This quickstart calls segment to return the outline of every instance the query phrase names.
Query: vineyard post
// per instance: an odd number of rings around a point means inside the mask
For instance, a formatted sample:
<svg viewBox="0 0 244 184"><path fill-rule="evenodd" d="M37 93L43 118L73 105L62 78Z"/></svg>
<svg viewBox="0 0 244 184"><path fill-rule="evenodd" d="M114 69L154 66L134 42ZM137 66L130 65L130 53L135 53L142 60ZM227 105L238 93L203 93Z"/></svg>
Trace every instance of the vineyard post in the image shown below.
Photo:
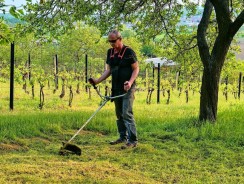
<svg viewBox="0 0 244 184"><path fill-rule="evenodd" d="M86 53L85 58L85 79L86 85L88 81L88 56ZM86 87L86 93L88 89L87 90L87 86Z"/></svg>
<svg viewBox="0 0 244 184"><path fill-rule="evenodd" d="M58 88L58 56L59 55L55 54L54 59L54 74L55 80L54 78L55 86L55 90L59 89Z"/></svg>
<svg viewBox="0 0 244 184"><path fill-rule="evenodd" d="M180 71L177 71L176 74L176 89L178 90L179 81Z"/></svg>
<svg viewBox="0 0 244 184"><path fill-rule="evenodd" d="M153 68L153 75L152 73L153 80L153 84L152 84L154 87L154 79L155 67L153 63L152 67L153 65L152 70Z"/></svg>
<svg viewBox="0 0 244 184"><path fill-rule="evenodd" d="M145 75L146 75L145 78L146 83L145 84L145 85L148 90L149 86L148 75L148 68L146 66Z"/></svg>
<svg viewBox="0 0 244 184"><path fill-rule="evenodd" d="M89 67L90 70L89 75L89 79L91 77L92 73L92 65L91 61Z"/></svg>
<svg viewBox="0 0 244 184"><path fill-rule="evenodd" d="M238 93L238 98L240 99L241 90L242 76L242 72L240 72L239 77L239 84L238 88L239 86Z"/></svg>
<svg viewBox="0 0 244 184"><path fill-rule="evenodd" d="M160 101L160 63L158 63L158 82L157 87L158 85L157 96L157 102L159 105Z"/></svg>
<svg viewBox="0 0 244 184"><path fill-rule="evenodd" d="M30 81L31 77L31 70L30 72L31 65L30 67L31 63L31 60L30 53L28 53L28 70L29 68L28 77Z"/></svg>
<svg viewBox="0 0 244 184"><path fill-rule="evenodd" d="M58 56L56 53L55 55L56 69L56 89L58 89Z"/></svg>
<svg viewBox="0 0 244 184"><path fill-rule="evenodd" d="M10 110L13 110L14 106L14 53L15 55L14 50L14 42L12 42L11 45L11 50L10 65Z"/></svg>

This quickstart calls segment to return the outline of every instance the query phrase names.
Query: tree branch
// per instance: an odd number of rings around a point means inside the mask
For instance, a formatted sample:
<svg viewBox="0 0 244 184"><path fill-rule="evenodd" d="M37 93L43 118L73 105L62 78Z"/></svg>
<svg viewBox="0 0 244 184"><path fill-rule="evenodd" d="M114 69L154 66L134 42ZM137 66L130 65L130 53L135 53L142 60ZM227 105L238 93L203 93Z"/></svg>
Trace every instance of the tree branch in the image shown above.
<svg viewBox="0 0 244 184"><path fill-rule="evenodd" d="M233 23L231 24L230 29L230 35L233 37L241 27L244 23L244 10L242 10L242 11Z"/></svg>
<svg viewBox="0 0 244 184"><path fill-rule="evenodd" d="M209 23L210 17L212 13L213 7L212 2L211 4L210 0L206 0L206 1L202 18L198 26L197 34L197 38L199 50L199 53L204 66L207 66L208 68L208 61L210 57L209 48L208 43L207 45L206 34Z"/></svg>
<svg viewBox="0 0 244 184"><path fill-rule="evenodd" d="M179 56L184 54L185 52L195 48L197 47L197 44L196 44L191 47L185 48L180 50L177 54L172 60L176 60Z"/></svg>

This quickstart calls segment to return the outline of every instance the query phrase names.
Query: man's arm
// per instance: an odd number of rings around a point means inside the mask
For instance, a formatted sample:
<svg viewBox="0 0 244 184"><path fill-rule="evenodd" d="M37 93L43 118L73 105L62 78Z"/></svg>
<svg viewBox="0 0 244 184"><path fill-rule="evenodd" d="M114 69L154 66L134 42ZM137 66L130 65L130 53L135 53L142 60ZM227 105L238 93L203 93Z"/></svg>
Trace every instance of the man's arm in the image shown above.
<svg viewBox="0 0 244 184"><path fill-rule="evenodd" d="M125 81L124 86L124 90L127 91L131 88L131 86L137 77L139 72L139 66L138 61L132 64L131 65L133 71L131 77L129 81Z"/></svg>
<svg viewBox="0 0 244 184"><path fill-rule="evenodd" d="M109 77L111 74L110 66L108 65L106 65L106 69L102 75L97 79L93 79L94 83L97 84L98 84Z"/></svg>

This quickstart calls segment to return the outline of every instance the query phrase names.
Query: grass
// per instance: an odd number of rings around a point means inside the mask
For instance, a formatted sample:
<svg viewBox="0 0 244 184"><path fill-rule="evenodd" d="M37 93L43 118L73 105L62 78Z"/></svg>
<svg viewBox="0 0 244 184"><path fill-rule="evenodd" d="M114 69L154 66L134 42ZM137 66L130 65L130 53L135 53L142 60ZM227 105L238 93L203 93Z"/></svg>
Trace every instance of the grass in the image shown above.
<svg viewBox="0 0 244 184"><path fill-rule="evenodd" d="M138 147L130 150L121 150L120 145L112 146L107 143L117 138L117 132L115 123L114 104L109 102L104 107L75 139L73 143L81 147L82 151L82 156L71 155L62 157L57 154L61 146L61 142L70 138L77 130L91 115L99 105L99 99L94 92L90 101L87 94L76 95L72 108L68 107L67 98L61 100L50 91L46 90L46 103L43 110L38 110L38 98L33 100L17 88L14 112L7 109L8 103L7 92L1 92L0 102L1 106L0 123L0 152L1 158L0 183L97 183L101 184L156 183L244 183L244 102L242 97L241 100L230 99L227 103L220 94L219 104L218 119L215 124L207 123L201 126L197 126L199 106L199 95L191 96L188 104L185 103L184 96L178 97L176 91L172 95L171 103L166 105L166 97L161 99L161 104L156 104L155 93L150 106L145 104L146 92L137 93L134 108L135 117L137 122L139 141Z"/></svg>

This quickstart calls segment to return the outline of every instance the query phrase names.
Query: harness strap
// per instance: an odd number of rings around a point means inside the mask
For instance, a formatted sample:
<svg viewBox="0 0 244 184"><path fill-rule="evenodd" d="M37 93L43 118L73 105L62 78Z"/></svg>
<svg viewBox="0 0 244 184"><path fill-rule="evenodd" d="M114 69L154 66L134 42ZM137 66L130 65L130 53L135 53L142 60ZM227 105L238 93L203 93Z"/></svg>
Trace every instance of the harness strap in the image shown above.
<svg viewBox="0 0 244 184"><path fill-rule="evenodd" d="M128 47L129 46L126 46L122 48L118 55L118 58L122 59L124 55L126 50ZM114 58L115 54L115 52L114 48L112 48L110 54L110 59Z"/></svg>

